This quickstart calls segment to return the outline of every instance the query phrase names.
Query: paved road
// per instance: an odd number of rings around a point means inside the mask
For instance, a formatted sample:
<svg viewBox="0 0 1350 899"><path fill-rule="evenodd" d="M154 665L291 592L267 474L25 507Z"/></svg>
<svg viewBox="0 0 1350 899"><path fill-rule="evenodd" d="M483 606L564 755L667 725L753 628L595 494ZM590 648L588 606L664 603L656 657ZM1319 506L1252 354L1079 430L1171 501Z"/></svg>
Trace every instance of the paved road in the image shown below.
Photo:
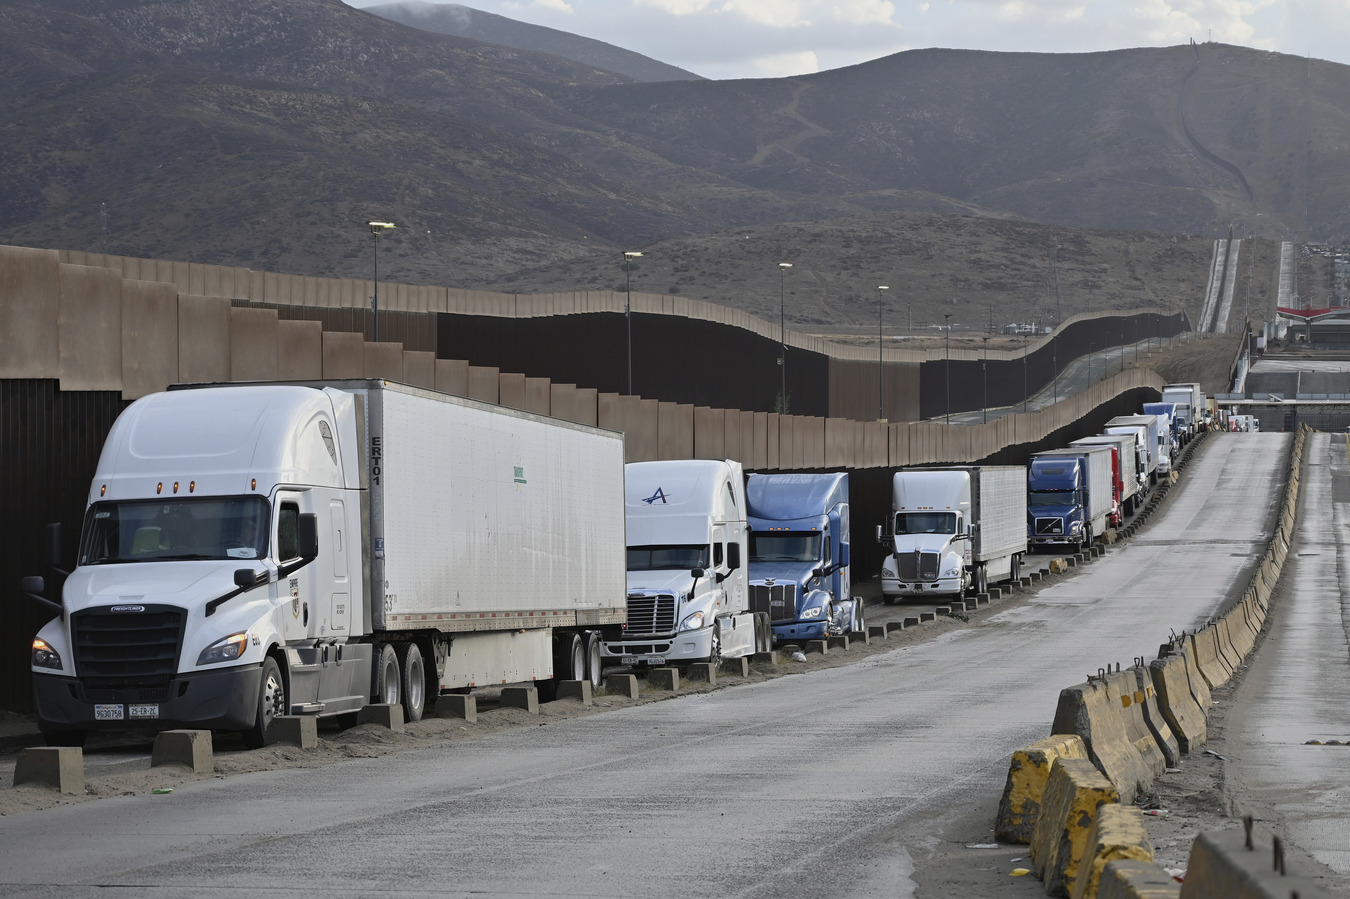
<svg viewBox="0 0 1350 899"><path fill-rule="evenodd" d="M382 758L182 785L170 796L121 797L0 819L0 891L10 895L90 896L311 894L678 896L1040 896L1039 881L1002 875L1017 850L1000 850L959 875L996 884L985 890L926 864L939 835L976 820L972 843L989 830L1012 750L1047 734L1059 691L1103 665L1154 653L1168 630L1194 626L1221 609L1245 582L1245 566L1268 534L1287 434L1219 435L1204 444L1160 518L1133 540L1082 571L966 629L844 666Z"/></svg>
<svg viewBox="0 0 1350 899"><path fill-rule="evenodd" d="M1237 692L1225 735L1232 776L1258 808L1268 809L1289 839L1340 874L1350 877L1350 745L1307 745L1309 741L1350 741L1350 605L1344 587L1350 578L1350 435L1314 434L1306 447L1297 537L1283 572L1281 590L1273 606L1271 626Z"/></svg>

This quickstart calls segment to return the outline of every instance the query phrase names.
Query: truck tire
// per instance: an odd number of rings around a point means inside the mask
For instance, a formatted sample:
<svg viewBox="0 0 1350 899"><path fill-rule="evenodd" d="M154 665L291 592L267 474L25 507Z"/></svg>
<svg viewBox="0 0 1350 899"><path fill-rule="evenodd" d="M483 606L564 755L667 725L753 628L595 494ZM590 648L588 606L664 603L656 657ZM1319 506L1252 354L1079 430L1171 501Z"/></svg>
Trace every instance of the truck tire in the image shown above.
<svg viewBox="0 0 1350 899"><path fill-rule="evenodd" d="M270 729L275 719L288 713L288 709L285 683L280 668L275 659L269 656L265 660L262 666L258 700L254 724L249 730L243 732L242 736L245 746L250 749L263 748L269 741Z"/></svg>
<svg viewBox="0 0 1350 899"><path fill-rule="evenodd" d="M852 621L852 631L855 633L866 633L865 608L865 600L860 597L855 597Z"/></svg>
<svg viewBox="0 0 1350 899"><path fill-rule="evenodd" d="M1010 569L1010 581L1015 582L1020 579L1020 567L1022 558L1020 554L1016 554L1012 557Z"/></svg>
<svg viewBox="0 0 1350 899"><path fill-rule="evenodd" d="M601 653L601 640L599 634L592 633L587 636L585 649L586 669L587 678L590 682L593 691L599 689L603 682L603 661Z"/></svg>
<svg viewBox="0 0 1350 899"><path fill-rule="evenodd" d="M386 643L379 643L376 648L375 663L372 669L371 699L373 703L395 705L401 703L401 682L399 662L393 646Z"/></svg>
<svg viewBox="0 0 1350 899"><path fill-rule="evenodd" d="M720 665L722 659L721 624L720 620L714 623L709 657L708 662L715 668Z"/></svg>
<svg viewBox="0 0 1350 899"><path fill-rule="evenodd" d="M422 654L416 643L409 642L398 644L397 653L401 675L400 690L405 722L421 721L425 710L426 682L426 672Z"/></svg>

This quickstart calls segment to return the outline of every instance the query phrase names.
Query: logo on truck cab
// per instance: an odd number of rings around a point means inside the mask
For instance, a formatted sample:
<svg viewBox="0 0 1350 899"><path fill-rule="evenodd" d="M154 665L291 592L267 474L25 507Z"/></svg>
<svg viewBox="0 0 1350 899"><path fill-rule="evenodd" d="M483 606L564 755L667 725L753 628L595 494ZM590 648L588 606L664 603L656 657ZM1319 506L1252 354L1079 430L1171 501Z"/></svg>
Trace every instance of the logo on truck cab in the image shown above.
<svg viewBox="0 0 1350 899"><path fill-rule="evenodd" d="M654 493L649 497L642 500L645 503L649 505L653 504L658 500L663 504L668 504L668 498L662 488L658 487Z"/></svg>

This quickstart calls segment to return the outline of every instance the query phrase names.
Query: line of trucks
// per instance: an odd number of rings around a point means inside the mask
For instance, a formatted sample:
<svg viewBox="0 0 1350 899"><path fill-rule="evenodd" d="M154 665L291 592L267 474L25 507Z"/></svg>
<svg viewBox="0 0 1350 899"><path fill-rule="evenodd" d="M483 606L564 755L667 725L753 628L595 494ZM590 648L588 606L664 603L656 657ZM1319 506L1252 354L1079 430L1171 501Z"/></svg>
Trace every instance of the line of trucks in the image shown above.
<svg viewBox="0 0 1350 899"><path fill-rule="evenodd" d="M776 639L805 640L864 628L862 601L851 596L847 475L748 475L735 460L625 461L621 434L382 381L367 381L195 386L142 397L122 412L106 439L90 489L75 568L62 576L59 601L48 598L46 577L26 577L23 591L57 613L32 642L34 700L39 725L51 743L80 745L91 730L187 726L239 732L250 747L265 745L276 717L304 713L351 723L370 702L402 705L405 720L419 720L443 693L532 681L548 699L563 680L600 682L605 667L715 662L768 649ZM50 563L59 561L60 527L52 527Z"/></svg>
<svg viewBox="0 0 1350 899"><path fill-rule="evenodd" d="M73 571L60 572L60 527L52 526L48 562L60 580L58 601L48 597L48 578L24 577L24 592L56 613L33 640L31 666L38 723L51 744L79 745L92 730L189 726L239 732L249 747L264 745L278 716L304 714L351 723L370 702L400 705L406 720L418 721L443 694L532 681L546 700L567 680L601 684L604 669L712 662L754 654L775 645L865 630L864 602L852 594L847 474L745 474L736 460L625 461L622 434L380 380L188 386L144 397L123 411L108 435L94 474ZM892 477L892 512L876 534L887 550L880 580L884 601L978 592L1019 576L1022 555L1046 542L1087 544L1131 510L1178 438L1182 412L1169 408L1109 424L1106 434L1034 456L1030 466L966 466L902 469Z"/></svg>

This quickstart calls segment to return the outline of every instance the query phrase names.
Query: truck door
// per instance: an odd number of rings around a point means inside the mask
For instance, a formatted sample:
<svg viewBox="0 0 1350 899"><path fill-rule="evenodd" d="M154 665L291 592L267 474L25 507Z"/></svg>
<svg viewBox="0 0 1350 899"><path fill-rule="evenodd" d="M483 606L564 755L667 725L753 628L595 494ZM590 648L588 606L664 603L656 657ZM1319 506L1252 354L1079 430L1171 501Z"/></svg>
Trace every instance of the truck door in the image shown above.
<svg viewBox="0 0 1350 899"><path fill-rule="evenodd" d="M345 637L349 635L351 622L348 534L345 517L345 506L341 499L330 500L330 512L332 536L328 543L332 551L332 581L327 586L330 597L327 607L330 624L329 630L334 636Z"/></svg>

